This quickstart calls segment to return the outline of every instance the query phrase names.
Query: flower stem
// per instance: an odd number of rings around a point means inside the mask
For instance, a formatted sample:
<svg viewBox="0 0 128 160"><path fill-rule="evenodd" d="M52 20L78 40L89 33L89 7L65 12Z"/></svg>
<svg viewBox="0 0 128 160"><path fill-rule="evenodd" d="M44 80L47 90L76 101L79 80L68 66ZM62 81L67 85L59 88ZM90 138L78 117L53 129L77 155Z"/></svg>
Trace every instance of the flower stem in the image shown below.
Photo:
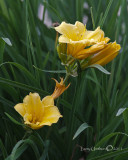
<svg viewBox="0 0 128 160"><path fill-rule="evenodd" d="M74 126L73 128L75 120L75 115L74 117L77 107L76 100L77 96L77 92L78 92L80 85L79 87L80 81L79 77L77 77L77 79L75 89L74 97L73 101L72 106L70 117L69 131L68 129L69 132L68 139L67 156L67 160L68 160L71 155L70 156L72 149L72 145L73 141L72 141Z"/></svg>
<svg viewBox="0 0 128 160"><path fill-rule="evenodd" d="M22 140L26 139L26 138L28 135L28 131L26 131L22 139Z"/></svg>
<svg viewBox="0 0 128 160"><path fill-rule="evenodd" d="M68 74L67 72L63 83L65 84L66 83L70 76L69 72Z"/></svg>

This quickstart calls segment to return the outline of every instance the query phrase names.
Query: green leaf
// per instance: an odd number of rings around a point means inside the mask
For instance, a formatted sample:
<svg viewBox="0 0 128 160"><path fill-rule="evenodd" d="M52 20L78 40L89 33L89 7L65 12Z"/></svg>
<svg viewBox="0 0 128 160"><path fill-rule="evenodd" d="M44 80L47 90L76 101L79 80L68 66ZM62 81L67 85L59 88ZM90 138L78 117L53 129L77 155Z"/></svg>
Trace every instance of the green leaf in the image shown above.
<svg viewBox="0 0 128 160"><path fill-rule="evenodd" d="M10 157L11 160L15 160L16 159L15 156L16 152L19 147L25 140L19 140L21 141L17 142L13 149L11 154Z"/></svg>
<svg viewBox="0 0 128 160"><path fill-rule="evenodd" d="M117 113L116 116L120 116L127 108L120 108Z"/></svg>
<svg viewBox="0 0 128 160"><path fill-rule="evenodd" d="M32 74L23 66L17 63L13 62L5 62L1 64L0 63L0 67L6 64L11 64L18 68L19 70L23 72L25 76L30 80L28 81L33 81L31 82L38 84L37 80L36 80Z"/></svg>
<svg viewBox="0 0 128 160"><path fill-rule="evenodd" d="M39 70L40 71L48 73L66 73L66 70L53 71L49 70L44 70L40 69L33 65L34 68Z"/></svg>
<svg viewBox="0 0 128 160"><path fill-rule="evenodd" d="M50 143L50 142L51 141L47 140L45 142L45 148L39 160L46 160L48 154L48 150Z"/></svg>
<svg viewBox="0 0 128 160"><path fill-rule="evenodd" d="M101 139L95 146L95 148L102 147L103 145L103 147L107 145L109 145L108 143L109 139L110 141L112 137L113 138L115 135L117 137L119 135L125 136L128 140L128 135L125 133L119 132L115 132L110 134L109 134ZM93 160L94 158L94 160L96 159L94 157L98 154L95 152L91 152L91 153L88 158L87 160ZM101 158L100 156L96 157L97 159L96 160L102 160L98 158ZM106 156L107 157L103 156L104 158L108 157ZM122 147L121 145L120 147Z"/></svg>
<svg viewBox="0 0 128 160"><path fill-rule="evenodd" d="M52 10L53 13L58 17L60 21L63 21L63 19L55 8L50 5L48 4L50 3L48 3L44 1L45 2L42 2L44 6L51 10Z"/></svg>
<svg viewBox="0 0 128 160"><path fill-rule="evenodd" d="M31 86L23 84L24 83L18 83L20 82L13 81L3 78L0 77L0 82L2 82L2 83L10 85L16 87L26 90L30 92L37 92L43 95L48 95L49 93L45 91Z"/></svg>
<svg viewBox="0 0 128 160"><path fill-rule="evenodd" d="M128 137L128 135L124 133L120 132L113 132L115 133L111 133L100 140L95 146L96 147L98 147L105 144L108 140L115 136L120 135L124 135Z"/></svg>
<svg viewBox="0 0 128 160"><path fill-rule="evenodd" d="M39 152L39 151L36 145L33 141L28 138L28 139L18 141L14 147L12 151L10 156L5 159L8 160L15 160L25 151L27 146L23 144L27 144L31 146L35 154L37 160L39 160L40 155Z"/></svg>
<svg viewBox="0 0 128 160"><path fill-rule="evenodd" d="M110 0L105 12L100 25L102 29L103 26L107 16L109 12L111 6L113 2L113 0Z"/></svg>
<svg viewBox="0 0 128 160"><path fill-rule="evenodd" d="M88 68L96 68L102 72L106 74L112 74L109 72L104 68L100 65L99 64L95 64L93 65L88 66Z"/></svg>
<svg viewBox="0 0 128 160"><path fill-rule="evenodd" d="M0 39L0 63L4 62L3 61L3 57L5 45L5 43L1 37Z"/></svg>
<svg viewBox="0 0 128 160"><path fill-rule="evenodd" d="M82 21L83 14L83 10L84 0L79 1L81 0L76 0L76 16L78 21Z"/></svg>
<svg viewBox="0 0 128 160"><path fill-rule="evenodd" d="M91 11L91 15L93 27L94 30L95 28L95 24L93 12L92 6L90 9Z"/></svg>
<svg viewBox="0 0 128 160"><path fill-rule="evenodd" d="M108 160L109 158L116 157L120 155L124 154L128 152L128 148L124 148L126 149L120 149L122 150L112 152L107 154L104 154L104 155L93 158L87 159L88 160Z"/></svg>
<svg viewBox="0 0 128 160"><path fill-rule="evenodd" d="M125 126L125 131L128 135L128 109L126 109L123 113L124 122Z"/></svg>
<svg viewBox="0 0 128 160"><path fill-rule="evenodd" d="M89 127L87 123L83 123L77 130L73 138L73 140L82 132L86 129L90 127L90 125Z"/></svg>
<svg viewBox="0 0 128 160"><path fill-rule="evenodd" d="M22 146L18 148L15 155L16 159L18 159L23 152L28 148L28 144L23 144Z"/></svg>
<svg viewBox="0 0 128 160"><path fill-rule="evenodd" d="M12 45L11 41L7 38L3 38L2 36L3 41L10 46L12 46Z"/></svg>
<svg viewBox="0 0 128 160"><path fill-rule="evenodd" d="M17 160L21 155L28 147L28 144L24 144L22 145L18 148L17 149L15 155L15 160ZM12 155L10 155L4 160L12 160Z"/></svg>
<svg viewBox="0 0 128 160"><path fill-rule="evenodd" d="M14 123L21 126L23 126L25 125L17 121L7 113L5 111L6 116Z"/></svg>
<svg viewBox="0 0 128 160"><path fill-rule="evenodd" d="M7 157L7 152L5 147L1 139L0 140L0 148L2 152L4 159Z"/></svg>

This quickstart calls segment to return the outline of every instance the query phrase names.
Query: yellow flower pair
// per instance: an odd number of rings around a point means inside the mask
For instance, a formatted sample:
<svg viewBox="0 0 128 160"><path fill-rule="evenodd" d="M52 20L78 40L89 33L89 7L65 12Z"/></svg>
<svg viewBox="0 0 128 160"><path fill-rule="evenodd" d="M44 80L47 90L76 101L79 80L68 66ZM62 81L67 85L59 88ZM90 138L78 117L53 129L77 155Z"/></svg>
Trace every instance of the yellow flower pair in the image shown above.
<svg viewBox="0 0 128 160"><path fill-rule="evenodd" d="M56 123L62 115L60 113L58 109L54 104L54 99L55 99L61 95L69 86L69 84L66 88L64 84L63 85L63 80L61 77L61 82L59 83L55 79L56 83L56 86L54 91L52 95L44 97L41 101L39 94L37 93L31 93L24 98L23 103L20 103L18 104L14 107L17 112L23 117L24 121L25 124L29 126L33 129L38 129L44 126L45 125L51 126L52 123Z"/></svg>
<svg viewBox="0 0 128 160"><path fill-rule="evenodd" d="M98 27L95 31L91 31L86 29L86 26L80 22L77 21L74 25L63 22L57 27L54 29L62 35L59 38L59 44L67 44L67 55L70 55L75 58L79 60L88 59L86 58L90 59L88 60L86 65L84 65L86 69L87 66L95 64L104 65L111 61L112 60L116 57L121 47L120 46L120 45L115 42L113 43L108 43L108 41L111 40L107 37L104 37L104 32Z"/></svg>
<svg viewBox="0 0 128 160"><path fill-rule="evenodd" d="M60 56L60 57L63 63L65 60L65 58L64 54L71 55L69 56L74 58L72 59L69 58L71 65L72 61L72 60L76 59L80 61L81 66L82 70L89 66L94 64L105 65L116 57L120 49L120 45L115 42L111 43L107 43L110 39L108 37L104 37L104 33L99 27L94 31L88 31L84 25L80 22L77 21L74 25L63 22L57 27L55 27L55 30L61 34L63 34L59 37L59 41L60 47L58 50L61 54L62 51L62 56ZM52 95L48 96L47 96L41 100L39 94L37 93L31 93L24 98L23 103L19 103L14 107L17 112L23 117L24 121L25 124L29 126L33 129L38 129L45 125L49 125L49 127L52 123L56 123L62 115L60 113L58 109L54 104L54 99L55 99L61 95L69 86L69 84L66 88L64 84L62 77L60 83L58 83L58 81L54 79L56 82L56 86L54 91Z"/></svg>

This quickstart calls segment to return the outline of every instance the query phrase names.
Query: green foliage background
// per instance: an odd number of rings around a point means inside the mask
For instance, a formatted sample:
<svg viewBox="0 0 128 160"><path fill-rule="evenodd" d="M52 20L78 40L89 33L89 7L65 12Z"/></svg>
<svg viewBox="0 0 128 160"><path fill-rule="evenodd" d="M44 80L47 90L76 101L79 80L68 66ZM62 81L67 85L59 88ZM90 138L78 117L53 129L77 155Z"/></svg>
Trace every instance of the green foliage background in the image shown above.
<svg viewBox="0 0 128 160"><path fill-rule="evenodd" d="M81 158L89 160L127 160L128 154L128 117L127 110L121 115L117 117L116 114L120 108L127 108L128 104L128 54L127 56L128 48L128 1L126 0L40 0L0 0L0 37L6 37L10 39L12 46L7 45L1 38L0 43L0 159L11 160L26 160L30 159L35 160L77 160ZM52 26L49 29L44 23L46 16L46 9L52 22L60 22L65 21L71 23L75 23L75 21L82 21L84 16L88 17L87 25L87 29L91 30L99 26L104 30L106 36L110 37L112 41L116 40L122 47L120 53L114 61L105 67L112 75L106 75L95 69L90 69L80 75L76 78L71 77L69 81L71 85L68 90L64 93L56 103L63 116L57 124L53 124L50 128L46 126L39 130L26 133L24 127L15 123L22 121L20 115L13 109L14 105L22 101L25 96L31 92L38 92L42 98L47 95L53 92L55 84L51 79L53 77L59 80L59 76L64 78L65 74L57 71L64 70L64 66L62 66L57 54L55 46L56 33ZM120 149L109 151L92 151L88 152L81 151L81 147L85 148L96 147L105 147L109 145ZM37 14L40 3L44 5L43 20L39 20ZM81 133L73 141L73 138L78 128ZM2 50L5 44L5 51ZM87 7L83 7L86 2ZM37 70L39 68L44 71ZM50 70L55 72L47 72Z"/></svg>

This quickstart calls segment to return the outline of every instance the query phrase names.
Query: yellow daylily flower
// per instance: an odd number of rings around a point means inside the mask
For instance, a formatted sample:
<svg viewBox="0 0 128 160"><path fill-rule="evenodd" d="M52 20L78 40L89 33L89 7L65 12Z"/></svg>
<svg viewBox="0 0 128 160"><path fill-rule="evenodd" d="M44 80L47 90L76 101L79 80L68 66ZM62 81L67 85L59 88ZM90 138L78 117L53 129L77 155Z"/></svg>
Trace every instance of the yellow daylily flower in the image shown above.
<svg viewBox="0 0 128 160"><path fill-rule="evenodd" d="M113 43L108 43L108 42L110 39L109 38L104 36L104 32L99 28L101 27L97 27L97 29L93 31L88 31L86 28L86 26L80 22L76 21L76 22L74 25L63 22L57 27L55 27L55 30L61 34L58 41L59 41L59 44L67 44L67 55L70 55L75 58L81 61L81 60L85 60L86 58L90 58L85 62L88 63L83 65L85 66L95 64L105 65L116 57L121 47L120 46L120 45L115 42ZM81 68L83 68L82 65Z"/></svg>
<svg viewBox="0 0 128 160"><path fill-rule="evenodd" d="M59 78L61 79L60 84L56 79L52 78L56 83L55 89L52 95L51 96L55 99L59 97L66 89L69 89L67 88L71 85L70 84L66 87L64 83L64 82L63 78Z"/></svg>
<svg viewBox="0 0 128 160"><path fill-rule="evenodd" d="M108 37L104 37L104 33L99 27L94 31L88 31L86 28L86 26L80 22L77 21L74 25L63 22L57 27L55 27L55 30L61 34L62 34L59 38L59 43L66 43L67 45L67 54L72 56L78 59L84 59L96 53L105 47L107 42L110 40ZM85 48L88 47L90 48Z"/></svg>
<svg viewBox="0 0 128 160"><path fill-rule="evenodd" d="M23 99L23 103L20 103L14 106L15 110L23 117L24 121L24 123L33 129L38 129L44 126L45 125L51 126L53 122L54 123L58 123L57 122L62 115L60 113L58 109L54 104L54 99L58 98L70 85L70 84L66 87L64 83L63 79L62 77L60 83L55 79L54 79L56 83L55 89L52 95L51 95L44 97L41 101L39 94L37 93L31 93L28 95Z"/></svg>
<svg viewBox="0 0 128 160"><path fill-rule="evenodd" d="M54 104L54 100L53 96L48 96L44 97L41 101L39 94L37 93L31 93L25 97L22 104L21 102L14 107L17 112L23 117L24 121L24 123L33 129L38 129L44 126L45 125L51 126L53 124L51 123L56 123L62 115L60 113L58 109Z"/></svg>

